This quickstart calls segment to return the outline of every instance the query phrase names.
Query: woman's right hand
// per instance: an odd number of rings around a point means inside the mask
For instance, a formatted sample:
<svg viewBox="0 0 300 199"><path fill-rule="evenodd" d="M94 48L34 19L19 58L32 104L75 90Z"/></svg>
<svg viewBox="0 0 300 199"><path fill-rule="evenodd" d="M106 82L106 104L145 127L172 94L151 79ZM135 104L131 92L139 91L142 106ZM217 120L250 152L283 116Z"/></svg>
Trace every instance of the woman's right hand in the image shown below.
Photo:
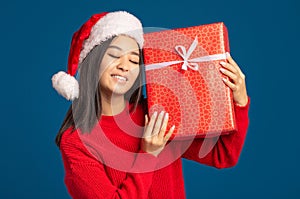
<svg viewBox="0 0 300 199"><path fill-rule="evenodd" d="M174 124L170 129L167 134L166 133L165 135L169 117L167 112L166 114L162 111L157 117L157 112L153 113L151 117L150 122L147 115L145 115L145 128L143 138L141 144L141 149L145 152L149 153L155 156L159 156L158 155L164 148L167 142L171 136L175 128Z"/></svg>

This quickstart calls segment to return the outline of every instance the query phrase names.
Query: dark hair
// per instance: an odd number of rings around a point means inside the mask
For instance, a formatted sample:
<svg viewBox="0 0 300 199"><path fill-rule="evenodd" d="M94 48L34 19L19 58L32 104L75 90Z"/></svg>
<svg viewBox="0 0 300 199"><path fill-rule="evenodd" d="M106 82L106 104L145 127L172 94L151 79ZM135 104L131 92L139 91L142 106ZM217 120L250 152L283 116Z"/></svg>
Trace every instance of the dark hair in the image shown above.
<svg viewBox="0 0 300 199"><path fill-rule="evenodd" d="M79 66L79 97L73 101L69 108L67 112L64 120L55 139L56 144L59 148L62 135L65 131L71 127L73 132L76 129L80 129L84 133L89 133L100 118L102 110L99 80L99 72L94 71L98 71L102 60L107 49L114 38L114 37L107 40L92 49L91 51ZM134 111L142 98L142 81L144 68L143 63L143 54L140 48L140 71L138 77L135 82L131 89L125 94L125 99L134 104L134 105L130 111Z"/></svg>

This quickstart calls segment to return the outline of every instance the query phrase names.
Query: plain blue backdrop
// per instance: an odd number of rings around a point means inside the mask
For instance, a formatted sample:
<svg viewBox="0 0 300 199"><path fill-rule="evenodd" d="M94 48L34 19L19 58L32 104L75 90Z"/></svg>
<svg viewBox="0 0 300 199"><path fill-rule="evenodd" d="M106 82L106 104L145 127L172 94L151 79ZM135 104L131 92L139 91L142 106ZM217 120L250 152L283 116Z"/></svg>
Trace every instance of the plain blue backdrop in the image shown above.
<svg viewBox="0 0 300 199"><path fill-rule="evenodd" d="M0 18L1 96L1 132L2 136L0 174L0 198L28 198L33 199L62 198L70 198L63 183L64 171L59 151L54 143L54 139L70 103L65 100L52 89L51 76L59 70L65 70L71 37L81 24L93 14L105 11L126 10L140 18L144 26L168 28L184 27L223 21L228 26L231 49L231 53L246 75L248 93L251 98L250 123L248 134L238 165L232 169L219 170L184 160L184 175L187 198L235 199L240 198L299 198L300 183L299 160L300 145L299 116L299 46L300 24L299 17L300 3L296 0L275 1L267 0L237 1L213 0L209 1L193 0L176 1L158 0L147 1L139 0L111 0L107 1L95 0L91 1L81 0L22 1L10 0L1 3Z"/></svg>

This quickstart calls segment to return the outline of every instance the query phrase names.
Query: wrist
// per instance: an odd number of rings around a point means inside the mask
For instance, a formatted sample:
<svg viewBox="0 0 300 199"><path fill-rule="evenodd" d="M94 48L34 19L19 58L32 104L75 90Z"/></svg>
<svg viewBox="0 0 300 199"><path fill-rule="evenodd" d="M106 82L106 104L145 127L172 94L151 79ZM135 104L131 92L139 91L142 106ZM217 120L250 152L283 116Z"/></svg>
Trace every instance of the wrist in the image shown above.
<svg viewBox="0 0 300 199"><path fill-rule="evenodd" d="M245 107L248 103L248 96L244 99L246 100L238 101L234 102L235 105L239 107Z"/></svg>

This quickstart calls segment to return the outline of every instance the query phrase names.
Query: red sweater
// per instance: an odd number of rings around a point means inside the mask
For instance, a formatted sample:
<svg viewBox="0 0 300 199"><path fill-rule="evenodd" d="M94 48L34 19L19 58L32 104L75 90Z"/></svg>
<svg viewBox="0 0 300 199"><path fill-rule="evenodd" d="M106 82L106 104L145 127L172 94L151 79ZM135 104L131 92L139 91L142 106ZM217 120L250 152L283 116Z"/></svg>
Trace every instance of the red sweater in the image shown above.
<svg viewBox="0 0 300 199"><path fill-rule="evenodd" d="M99 124L105 136L99 136L99 131L93 131L89 134L81 134L78 130L71 133L70 129L63 133L60 147L65 169L65 183L70 194L73 198L84 199L111 198L134 199L181 199L185 197L181 157L199 162L200 163L218 168L224 168L236 165L244 143L248 126L248 113L250 98L248 104L244 107L235 106L236 119L237 123L237 132L227 135L220 136L218 140L212 138L204 145L209 148L210 143L213 147L205 157L199 158L199 151L204 140L199 138L194 140L185 151L185 141L175 142L171 142L173 147L167 147L157 158L140 150L140 137L142 132L140 127L132 124L132 120L137 124L142 126L144 121L144 113L142 108L138 107L136 111L132 113L128 114L128 108L114 118L126 125L119 126L112 116L102 116ZM173 154L181 155L179 157ZM130 134L124 132L130 132Z"/></svg>

